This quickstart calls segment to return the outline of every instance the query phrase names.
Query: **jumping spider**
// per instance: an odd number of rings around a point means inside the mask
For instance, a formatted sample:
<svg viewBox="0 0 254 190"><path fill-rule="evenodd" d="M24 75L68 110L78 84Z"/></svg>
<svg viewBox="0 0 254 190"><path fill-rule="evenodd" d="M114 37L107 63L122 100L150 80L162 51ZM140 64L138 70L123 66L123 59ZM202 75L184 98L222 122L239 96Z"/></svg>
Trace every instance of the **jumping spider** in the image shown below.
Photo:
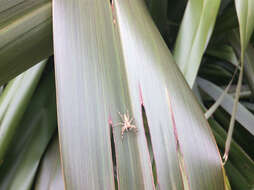
<svg viewBox="0 0 254 190"><path fill-rule="evenodd" d="M125 131L127 131L127 132L131 130L134 130L134 132L137 132L137 127L133 124L133 120L135 119L131 118L130 119L129 113L127 110L127 114L123 114L123 116L119 111L118 115L119 114L122 120L123 121L116 124L114 125L117 126L121 125L122 126L121 135L123 141L123 136Z"/></svg>

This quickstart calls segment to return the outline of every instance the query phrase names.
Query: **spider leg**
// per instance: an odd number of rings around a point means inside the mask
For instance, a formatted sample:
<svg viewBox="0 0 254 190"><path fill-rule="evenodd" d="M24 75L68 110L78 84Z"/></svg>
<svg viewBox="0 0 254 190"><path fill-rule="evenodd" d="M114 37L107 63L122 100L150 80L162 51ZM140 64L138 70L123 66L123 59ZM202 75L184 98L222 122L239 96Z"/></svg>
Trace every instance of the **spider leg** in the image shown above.
<svg viewBox="0 0 254 190"><path fill-rule="evenodd" d="M124 121L124 119L123 115L119 112L118 113L123 121Z"/></svg>
<svg viewBox="0 0 254 190"><path fill-rule="evenodd" d="M137 127L135 125L131 125L131 129L133 129L136 133L138 131Z"/></svg>
<svg viewBox="0 0 254 190"><path fill-rule="evenodd" d="M121 137L123 141L123 139L124 133L126 129L124 126L121 131Z"/></svg>
<svg viewBox="0 0 254 190"><path fill-rule="evenodd" d="M122 122L120 122L113 125L114 126L124 125L124 123Z"/></svg>
<svg viewBox="0 0 254 190"><path fill-rule="evenodd" d="M129 121L129 111L127 109L126 114Z"/></svg>

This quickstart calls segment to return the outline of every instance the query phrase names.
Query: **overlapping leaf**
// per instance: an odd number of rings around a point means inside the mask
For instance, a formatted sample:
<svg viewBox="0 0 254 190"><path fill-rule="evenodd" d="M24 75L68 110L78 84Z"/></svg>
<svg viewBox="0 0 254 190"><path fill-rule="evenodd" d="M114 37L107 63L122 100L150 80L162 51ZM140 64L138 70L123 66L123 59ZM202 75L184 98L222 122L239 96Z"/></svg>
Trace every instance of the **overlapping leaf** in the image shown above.
<svg viewBox="0 0 254 190"><path fill-rule="evenodd" d="M241 51L240 58L240 62L241 64L239 78L237 83L236 94L234 100L234 104L232 114L230 121L230 125L229 127L227 141L226 139L225 153L223 157L226 163L229 151L235 123L235 118L238 106L239 96L241 88L243 77L244 62L245 54L245 50L248 44L254 28L254 2L251 0L242 0L244 1L239 0L235 0L236 11L237 13L239 23L240 33Z"/></svg>
<svg viewBox="0 0 254 190"><path fill-rule="evenodd" d="M173 61L171 55L159 34L155 28L141 0L132 2L128 1L115 1L116 8L122 47L127 74L130 87L130 93L134 103L138 103L137 94L142 93L143 104L146 111L156 165L158 182L160 188L165 189L171 188L182 189L187 189L189 186L184 184L189 183L190 189L203 188L209 183L208 187L212 189L216 186L213 182L208 180L206 184L195 183L195 177L200 172L200 168L190 167L193 154L189 152L191 142L195 137L188 138L187 134L192 132L200 135L196 136L210 135L209 130L206 126L205 121L201 119L197 120L193 114L193 109L203 118L202 113L194 99L192 99L192 95L180 74ZM212 140L207 136L206 145L215 160L219 161L219 155L216 156L216 150L212 148ZM206 150L197 145L205 139L201 138L194 140L197 142L195 152L201 155L207 154ZM182 164L178 164L182 158L184 161L186 171L180 169ZM202 161L202 169L206 170L207 165ZM217 184L218 189L223 188L223 184ZM220 171L219 167L214 170L214 174ZM189 181L184 181L184 175L186 175ZM182 115L190 116L183 119ZM191 106L186 102L193 102ZM204 182L207 179L204 175ZM182 156L178 156L179 152ZM164 167L166 163L168 167ZM184 127L188 125L188 128Z"/></svg>
<svg viewBox="0 0 254 190"><path fill-rule="evenodd" d="M241 124L253 135L254 135L254 127L253 129L254 118L253 114L250 112L243 106L239 103L238 104L238 109L236 113L236 120ZM214 84L204 79L200 78L199 77L198 82L199 86L215 100L217 100L219 96L223 93L223 92L224 91ZM223 101L222 99L221 105L228 113L232 114L232 110L234 102L234 100L231 96L227 95L225 95Z"/></svg>
<svg viewBox="0 0 254 190"><path fill-rule="evenodd" d="M5 11L0 12L0 86L37 63L48 57L52 54L53 50L52 41L52 19L51 8L52 8L50 0L24 0L15 6L8 7L10 8ZM5 4L11 4L15 1L5 1L5 0L0 3L0 11L3 5L6 9Z"/></svg>
<svg viewBox="0 0 254 190"><path fill-rule="evenodd" d="M234 175L238 175L237 173L243 178L245 178L246 183L245 187L246 189L250 189L250 187L254 185L253 179L254 175L254 162L237 143L233 140L232 139L231 152L230 150L229 160L231 164L226 163L225 167L228 169L233 163L234 168L239 172L232 174L229 171L228 173L231 180L229 181L233 182L233 188L235 188L236 184L240 182L234 182L234 180L238 180L235 178L231 176ZM212 128L218 145L221 150L224 151L227 134L225 130L220 126L220 124L213 119L210 119L209 122Z"/></svg>
<svg viewBox="0 0 254 190"><path fill-rule="evenodd" d="M37 65L33 67L27 71L23 73L11 81L9 85L8 84L0 98L0 162L1 160L0 166L5 160L5 155L9 145L11 143L17 128L27 107L41 76L43 70L46 64L47 60L44 60Z"/></svg>
<svg viewBox="0 0 254 190"><path fill-rule="evenodd" d="M16 128L14 137L12 140L8 150L6 154L6 158L2 164L0 168L0 189L11 190L30 190L33 184L37 169L41 158L53 134L56 130L56 102L55 97L54 78L53 71L44 75L29 104L24 115ZM39 65L34 66L38 67Z"/></svg>

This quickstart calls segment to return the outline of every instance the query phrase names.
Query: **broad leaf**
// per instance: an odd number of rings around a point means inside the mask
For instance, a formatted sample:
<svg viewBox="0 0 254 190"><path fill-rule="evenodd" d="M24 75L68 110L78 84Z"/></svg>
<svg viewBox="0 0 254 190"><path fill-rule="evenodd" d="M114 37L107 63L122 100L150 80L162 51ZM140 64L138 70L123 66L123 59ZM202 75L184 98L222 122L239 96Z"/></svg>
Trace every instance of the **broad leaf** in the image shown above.
<svg viewBox="0 0 254 190"><path fill-rule="evenodd" d="M160 188L165 189L194 189L219 188L224 188L223 183L215 184L212 181L208 180L208 176L201 176L206 183L195 183L197 175L200 180L200 169L193 167L193 155L190 151L193 147L191 144L195 146L195 152L202 157L199 161L204 171L208 166L203 159L209 148L209 153L214 159L216 164L218 160L218 167L207 175L216 175L220 181L219 173L220 169L218 152L214 149L208 126L206 126L206 122L200 109L193 97L183 78L175 64L170 53L151 20L142 1L133 1L132 3L125 1L115 1L120 37L128 79L130 86L130 95L136 105L140 101L137 94L141 94L143 104L146 111L157 172L157 179ZM208 135L206 138L207 147L205 148L198 145L202 144L204 139L189 136L190 133L194 133L198 136ZM199 114L199 119L197 120L194 114ZM181 115L189 115L184 120ZM192 144L194 138L197 145ZM191 102L191 106L187 102ZM168 167L164 167L166 163Z"/></svg>
<svg viewBox="0 0 254 190"><path fill-rule="evenodd" d="M72 2L65 0L55 0L53 10L54 35L58 108L61 153L63 160L63 166L67 189L114 189L113 168L110 141L109 125L113 125L114 144L115 150L117 176L119 189L155 189L142 117L142 105L144 106L147 116L156 168L158 189L209 189L223 190L224 186L221 161L220 156L208 124L204 117L202 112L192 93L174 62L172 56L150 17L144 2L140 0L131 1L114 1L115 21L113 22L109 3L96 1L80 1ZM119 112L124 116L128 113L135 121L131 123L137 128L138 132L131 131L125 132L121 138L121 126L115 126L122 120L118 113Z"/></svg>
<svg viewBox="0 0 254 190"><path fill-rule="evenodd" d="M131 116L133 108L130 105L124 65L119 61L120 57L115 46L115 34L113 28L113 19L111 13L111 8L108 1L93 0L83 1L55 0L53 10L54 36L55 58L57 92L58 104L58 119L61 149L66 189L113 189L115 188L110 135L110 126L121 121L118 112L124 113L128 110ZM118 168L125 169L124 174L120 173L119 179L120 183L124 184L126 189L145 189L153 189L153 179L149 157L141 116L141 110L135 117L135 125L139 128L138 137L134 134L131 135L122 142L120 133L121 127L115 127L118 140L116 143L121 147L115 146L122 152L120 161L122 163L117 162ZM137 105L141 109L141 105Z"/></svg>

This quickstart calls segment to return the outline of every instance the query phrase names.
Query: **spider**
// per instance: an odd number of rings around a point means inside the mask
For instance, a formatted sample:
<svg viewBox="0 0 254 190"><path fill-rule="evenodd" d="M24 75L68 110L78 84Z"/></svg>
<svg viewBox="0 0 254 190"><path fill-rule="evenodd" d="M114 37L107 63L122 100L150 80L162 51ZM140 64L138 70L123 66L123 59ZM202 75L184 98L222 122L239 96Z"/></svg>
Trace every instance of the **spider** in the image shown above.
<svg viewBox="0 0 254 190"><path fill-rule="evenodd" d="M137 132L137 127L132 123L134 119L132 118L130 118L129 113L127 110L127 114L123 114L123 116L119 111L118 115L119 114L122 120L123 121L116 124L114 125L117 126L121 125L122 126L121 133L122 140L123 140L123 136L125 131L127 131L127 132L131 130L134 130L134 132Z"/></svg>

